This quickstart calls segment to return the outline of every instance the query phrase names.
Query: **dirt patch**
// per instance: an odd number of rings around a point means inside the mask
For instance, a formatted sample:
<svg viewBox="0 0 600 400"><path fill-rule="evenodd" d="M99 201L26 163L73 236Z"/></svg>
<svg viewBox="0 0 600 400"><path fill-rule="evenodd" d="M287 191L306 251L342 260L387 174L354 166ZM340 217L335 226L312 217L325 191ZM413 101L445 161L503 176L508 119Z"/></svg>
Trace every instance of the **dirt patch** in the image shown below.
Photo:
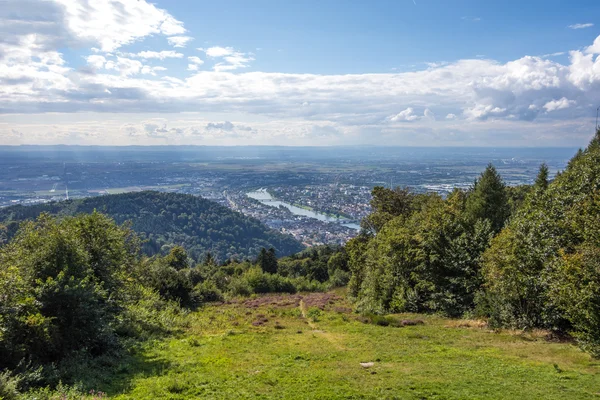
<svg viewBox="0 0 600 400"><path fill-rule="evenodd" d="M544 336L544 340L555 343L569 343L574 342L574 338L568 334L563 332L556 331L552 331L550 332Z"/></svg>
<svg viewBox="0 0 600 400"><path fill-rule="evenodd" d="M449 328L476 328L483 329L488 327L487 321L481 320L473 320L461 319L459 320L452 320L447 322L445 326Z"/></svg>
<svg viewBox="0 0 600 400"><path fill-rule="evenodd" d="M314 307L318 308L322 310L328 309L332 309L334 304L342 299L341 297L335 294L331 293L312 293L303 297L303 301L308 308Z"/></svg>
<svg viewBox="0 0 600 400"><path fill-rule="evenodd" d="M291 295L283 295L269 294L254 298L240 301L242 305L248 308L255 309L262 307L289 308L299 307L301 300L305 303L308 308L315 307L322 310L331 309L339 309L339 307L335 307L333 306L343 298L333 293L311 293L304 295L297 294ZM344 309L345 310L352 311L349 309Z"/></svg>
<svg viewBox="0 0 600 400"><path fill-rule="evenodd" d="M242 301L242 305L248 308L256 309L260 307L270 306L277 308L289 308L298 307L302 299L302 295L265 295L259 297Z"/></svg>
<svg viewBox="0 0 600 400"><path fill-rule="evenodd" d="M424 321L419 319L415 320L410 320L406 319L408 320L402 320L401 323L402 326L409 326L424 325L425 323Z"/></svg>

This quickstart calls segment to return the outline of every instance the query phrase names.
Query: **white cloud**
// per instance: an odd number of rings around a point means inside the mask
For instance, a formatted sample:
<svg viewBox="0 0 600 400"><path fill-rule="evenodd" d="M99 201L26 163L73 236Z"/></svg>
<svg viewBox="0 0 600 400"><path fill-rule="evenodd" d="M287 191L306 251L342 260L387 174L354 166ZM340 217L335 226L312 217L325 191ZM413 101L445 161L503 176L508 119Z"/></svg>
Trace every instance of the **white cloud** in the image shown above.
<svg viewBox="0 0 600 400"><path fill-rule="evenodd" d="M436 120L434 112L428 108L424 110L424 118L430 120L430 121L434 121Z"/></svg>
<svg viewBox="0 0 600 400"><path fill-rule="evenodd" d="M143 66L141 70L141 74L156 76L158 71L159 72L163 72L167 70L167 68L160 66L150 67L152 66Z"/></svg>
<svg viewBox="0 0 600 400"><path fill-rule="evenodd" d="M576 30L581 29L589 28L594 26L594 24L592 23L576 23L578 24L569 25L568 28Z"/></svg>
<svg viewBox="0 0 600 400"><path fill-rule="evenodd" d="M107 60L104 56L96 55L91 55L85 58L88 64L94 68L99 69L104 68L104 64L105 65Z"/></svg>
<svg viewBox="0 0 600 400"><path fill-rule="evenodd" d="M204 64L204 61L198 57L196 56L191 56L187 59L192 63L197 65L201 65Z"/></svg>
<svg viewBox="0 0 600 400"><path fill-rule="evenodd" d="M199 70L199 66L203 64L204 62L203 60L196 56L189 56L188 59L190 63L188 65L187 70L190 71L197 71Z"/></svg>
<svg viewBox="0 0 600 400"><path fill-rule="evenodd" d="M203 49L199 48L198 50L204 51L209 57L222 57L230 55L234 53L236 51L232 48L230 47L226 47L214 46L207 49Z"/></svg>
<svg viewBox="0 0 600 400"><path fill-rule="evenodd" d="M206 49L197 49L205 52L208 57L215 58L219 58L223 61L217 63L213 68L214 70L219 72L230 71L242 68L246 68L250 62L254 60L254 58L251 54L240 52L231 47L226 47L214 46Z"/></svg>
<svg viewBox="0 0 600 400"><path fill-rule="evenodd" d="M193 40L193 38L188 36L174 36L172 37L168 37L167 40L169 44L177 48L182 48L186 46L189 42Z"/></svg>
<svg viewBox="0 0 600 400"><path fill-rule="evenodd" d="M188 77L164 75L165 67L148 65L148 60L185 59L182 53L151 49L133 54L127 53L121 47L154 35L172 36L184 28L168 14L145 1L71 1L5 0L0 10L0 114L22 116L25 126L33 113L42 122L60 114L62 120L76 119L84 112L100 112L112 118L125 118L138 111L174 115L188 112L223 115L190 125L160 122L150 136L142 125L135 128L146 137L161 137L161 129L183 129L180 138L186 138L189 132L201 132L202 139L226 140L234 134L246 138L243 123L235 122L234 116L245 115L253 130L252 143L306 144L309 137L355 143L382 140L428 144L434 139L443 141L444 132L454 132L454 140L473 140L469 133L502 132L509 136L518 130L522 143L540 137L541 127L553 134L555 142L546 139L544 144L564 143L573 135L582 135L580 128L593 113L592 105L600 103L600 37L587 47L569 52L568 60L559 62L541 57L526 56L505 63L488 59L465 59L409 72L348 74L316 74L264 72L239 72L254 59L253 53L244 53L232 47L210 47L203 50L208 58L190 56L180 67L195 70ZM72 138L67 128L39 130L0 125L5 143L11 128L24 133L23 139L51 142L51 138ZM236 127L231 131L206 127L212 121L230 121ZM103 137L102 128L95 127L79 138ZM86 60L87 65L69 64L74 54ZM212 70L200 70L201 61L215 63ZM115 130L115 139L124 134L122 121ZM498 136L492 136L493 144L505 140ZM89 20L90 31L85 30L84 20ZM100 21L106 17L106 26L100 29ZM60 49L69 49L69 55L61 54ZM105 125L108 117L97 117Z"/></svg>
<svg viewBox="0 0 600 400"><path fill-rule="evenodd" d="M410 121L414 121L420 118L418 116L414 114L414 109L411 107L408 108L395 115L389 117L390 122Z"/></svg>
<svg viewBox="0 0 600 400"><path fill-rule="evenodd" d="M234 129L234 126L232 122L228 121L225 121L221 123L211 123L207 124L206 129L216 129L221 130L230 131Z"/></svg>
<svg viewBox="0 0 600 400"><path fill-rule="evenodd" d="M129 56L137 57L145 59L158 59L163 60L169 58L183 58L184 55L175 51L159 51L161 52L153 51L143 51L136 54L129 54Z"/></svg>
<svg viewBox="0 0 600 400"><path fill-rule="evenodd" d="M554 100L547 102L543 107L547 110L545 111L550 112L558 110L566 109L576 104L576 101L570 100L568 100L568 99L564 97L558 100Z"/></svg>
<svg viewBox="0 0 600 400"><path fill-rule="evenodd" d="M62 22L75 40L97 46L103 51L110 52L148 36L155 34L161 34L169 36L185 33L182 22L175 19L167 12L144 0L114 0L110 1L102 0L95 1L73 0L51 0L61 5L64 19Z"/></svg>
<svg viewBox="0 0 600 400"><path fill-rule="evenodd" d="M600 54L600 36L598 36L595 40L593 44L585 49L585 52L588 54Z"/></svg>
<svg viewBox="0 0 600 400"><path fill-rule="evenodd" d="M139 73L142 71L143 65L140 61L130 59L122 57L117 57L117 61L110 60L106 62L105 67L108 70L114 70L120 73L121 75L126 76L134 75Z"/></svg>
<svg viewBox="0 0 600 400"><path fill-rule="evenodd" d="M564 52L554 52L556 53L551 53L540 56L543 58L555 57L565 55L563 54L567 54Z"/></svg>

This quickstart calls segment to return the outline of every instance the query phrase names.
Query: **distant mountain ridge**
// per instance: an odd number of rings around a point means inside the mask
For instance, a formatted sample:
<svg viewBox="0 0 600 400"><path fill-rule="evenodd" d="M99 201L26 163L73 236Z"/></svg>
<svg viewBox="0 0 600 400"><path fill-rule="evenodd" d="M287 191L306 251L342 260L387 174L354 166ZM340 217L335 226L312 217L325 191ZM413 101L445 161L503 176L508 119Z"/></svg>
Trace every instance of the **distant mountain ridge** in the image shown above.
<svg viewBox="0 0 600 400"><path fill-rule="evenodd" d="M262 248L275 248L278 256L286 256L303 250L304 246L292 237L270 229L257 220L200 197L185 194L165 193L150 191L143 192L111 195L28 206L18 205L0 209L0 222L8 226L10 232L15 232L19 222L36 218L42 212L60 216L74 215L96 211L109 215L119 224L131 221L132 229L147 240L143 246L144 252L150 255L168 252L173 245L182 245L193 259L200 260L209 252L219 260L224 261L231 258L256 257Z"/></svg>

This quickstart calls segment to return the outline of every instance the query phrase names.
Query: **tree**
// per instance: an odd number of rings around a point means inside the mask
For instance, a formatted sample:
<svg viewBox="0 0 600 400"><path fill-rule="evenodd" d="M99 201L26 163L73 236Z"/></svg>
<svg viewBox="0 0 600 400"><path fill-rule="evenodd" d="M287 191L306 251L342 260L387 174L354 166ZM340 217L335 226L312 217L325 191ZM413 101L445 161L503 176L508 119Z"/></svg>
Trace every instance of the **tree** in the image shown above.
<svg viewBox="0 0 600 400"><path fill-rule="evenodd" d="M8 230L5 226L0 224L0 247L8 241Z"/></svg>
<svg viewBox="0 0 600 400"><path fill-rule="evenodd" d="M98 213L59 220L44 213L36 221L24 223L11 242L0 249L0 328L2 339L0 343L0 368L13 367L20 362L30 362L35 365L58 361L76 351L85 350L92 354L100 354L115 346L115 326L118 322L118 317L125 305L128 273L133 270L137 259L136 242L128 228L118 226L109 218Z"/></svg>
<svg viewBox="0 0 600 400"><path fill-rule="evenodd" d="M262 248L257 259L257 263L264 272L271 273L277 273L278 265L276 254L274 248L270 248L269 250Z"/></svg>
<svg viewBox="0 0 600 400"><path fill-rule="evenodd" d="M510 212L506 190L506 188L500 176L493 165L489 164L486 169L475 182L466 202L466 215L471 224L481 219L490 221L493 231L497 233L502 229L508 217Z"/></svg>
<svg viewBox="0 0 600 400"><path fill-rule="evenodd" d="M413 202L415 195L411 192L409 188L401 188L389 189L382 187L375 187L372 191L372 198L371 203L372 213L361 221L361 228L370 234L375 234L381 230L385 224L395 217L402 215L407 216L413 211Z"/></svg>
<svg viewBox="0 0 600 400"><path fill-rule="evenodd" d="M170 251L170 253L165 257L165 261L169 267L173 268L178 271L189 268L188 256L184 248L180 246L174 246Z"/></svg>
<svg viewBox="0 0 600 400"><path fill-rule="evenodd" d="M543 191L544 191L548 188L549 182L549 170L547 164L543 163L542 163L535 181L534 187Z"/></svg>

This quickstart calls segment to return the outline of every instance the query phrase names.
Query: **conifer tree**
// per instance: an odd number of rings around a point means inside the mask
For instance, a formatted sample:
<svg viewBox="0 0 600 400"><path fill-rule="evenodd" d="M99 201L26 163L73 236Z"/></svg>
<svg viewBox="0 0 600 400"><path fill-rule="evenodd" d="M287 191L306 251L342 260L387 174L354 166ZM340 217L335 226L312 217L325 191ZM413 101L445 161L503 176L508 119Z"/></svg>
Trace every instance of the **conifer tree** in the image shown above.
<svg viewBox="0 0 600 400"><path fill-rule="evenodd" d="M544 191L548 188L549 180L549 173L548 166L544 163L542 163L539 170L538 174L536 178L534 186Z"/></svg>
<svg viewBox="0 0 600 400"><path fill-rule="evenodd" d="M509 215L508 199L505 185L494 166L490 163L480 177L476 180L472 190L467 199L466 206L466 212L467 218L472 225L479 220L489 220L492 226L493 232L499 232L502 228Z"/></svg>

